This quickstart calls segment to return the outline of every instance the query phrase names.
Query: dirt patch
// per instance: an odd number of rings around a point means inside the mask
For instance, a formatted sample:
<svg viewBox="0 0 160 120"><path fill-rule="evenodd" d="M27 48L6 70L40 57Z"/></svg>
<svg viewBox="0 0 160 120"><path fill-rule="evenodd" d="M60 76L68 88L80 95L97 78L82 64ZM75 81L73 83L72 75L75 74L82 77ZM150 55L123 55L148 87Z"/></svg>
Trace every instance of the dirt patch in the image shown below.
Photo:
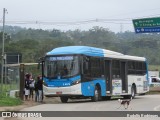
<svg viewBox="0 0 160 120"><path fill-rule="evenodd" d="M60 97L45 97L43 103L46 104L56 104L54 103L58 104L56 103L61 103L60 99L58 98Z"/></svg>
<svg viewBox="0 0 160 120"><path fill-rule="evenodd" d="M26 107L34 106L40 104L33 101L23 101L23 104L22 105L14 106L8 106L0 107L0 111L18 111Z"/></svg>
<svg viewBox="0 0 160 120"><path fill-rule="evenodd" d="M152 91L156 92L160 92L160 86L156 86L154 87L150 87L150 91L152 92Z"/></svg>
<svg viewBox="0 0 160 120"><path fill-rule="evenodd" d="M23 104L22 105L14 106L8 106L0 107L0 111L18 111L24 108L29 107L30 107L42 104L50 104L61 103L59 99L59 97L45 97L42 103L40 102L36 102L32 100L28 101L23 101Z"/></svg>
<svg viewBox="0 0 160 120"><path fill-rule="evenodd" d="M41 104L33 101L23 101L23 104L22 105L14 106L10 106L0 107L0 111L19 111L24 108L33 106ZM18 118L4 118L4 120L21 120Z"/></svg>

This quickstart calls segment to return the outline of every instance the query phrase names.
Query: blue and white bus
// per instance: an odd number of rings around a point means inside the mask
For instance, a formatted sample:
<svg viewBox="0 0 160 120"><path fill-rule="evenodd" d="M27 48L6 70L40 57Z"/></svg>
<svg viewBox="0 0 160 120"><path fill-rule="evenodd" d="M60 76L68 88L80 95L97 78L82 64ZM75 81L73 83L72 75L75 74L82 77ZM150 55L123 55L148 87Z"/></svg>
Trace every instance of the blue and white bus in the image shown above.
<svg viewBox="0 0 160 120"><path fill-rule="evenodd" d="M51 51L47 53L43 60L42 65L42 74L44 83L43 87L44 95L46 96L50 96L60 97L62 103L67 103L68 99L77 98L88 98L90 97L92 101L97 101L103 99L110 99L111 96L118 95L122 96L125 98L129 98L130 96L134 97L139 94L145 94L149 90L148 81L148 76L147 63L146 58L143 57L131 56L116 52L99 48L92 47L86 46L68 46L56 48Z"/></svg>

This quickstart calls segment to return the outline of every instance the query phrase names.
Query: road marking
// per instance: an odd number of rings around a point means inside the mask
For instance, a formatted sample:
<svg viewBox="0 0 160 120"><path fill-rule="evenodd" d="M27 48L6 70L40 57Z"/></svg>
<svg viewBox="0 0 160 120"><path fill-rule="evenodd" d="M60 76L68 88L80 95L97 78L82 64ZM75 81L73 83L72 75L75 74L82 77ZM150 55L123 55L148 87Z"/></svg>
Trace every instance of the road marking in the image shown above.
<svg viewBox="0 0 160 120"><path fill-rule="evenodd" d="M160 111L160 105L159 105L155 107L154 106L154 111Z"/></svg>

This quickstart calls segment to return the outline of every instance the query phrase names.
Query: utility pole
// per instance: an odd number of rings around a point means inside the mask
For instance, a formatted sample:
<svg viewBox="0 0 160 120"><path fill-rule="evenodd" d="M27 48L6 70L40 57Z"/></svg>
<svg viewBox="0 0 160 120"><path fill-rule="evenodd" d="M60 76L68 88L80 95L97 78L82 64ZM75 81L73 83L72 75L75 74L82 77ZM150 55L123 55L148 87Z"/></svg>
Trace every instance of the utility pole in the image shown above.
<svg viewBox="0 0 160 120"><path fill-rule="evenodd" d="M5 32L5 14L7 10L4 8L3 9L3 28L2 41L2 59L1 64L2 68L1 73L1 92L3 92L3 81L4 67L4 42L5 36L4 38Z"/></svg>

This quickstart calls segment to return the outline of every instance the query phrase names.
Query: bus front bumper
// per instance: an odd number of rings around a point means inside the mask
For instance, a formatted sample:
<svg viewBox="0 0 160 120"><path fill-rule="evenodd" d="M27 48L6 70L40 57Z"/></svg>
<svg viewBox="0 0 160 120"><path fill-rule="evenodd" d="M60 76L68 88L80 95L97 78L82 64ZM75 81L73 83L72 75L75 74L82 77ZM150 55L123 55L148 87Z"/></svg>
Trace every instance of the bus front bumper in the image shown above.
<svg viewBox="0 0 160 120"><path fill-rule="evenodd" d="M66 96L70 95L71 96L82 95L81 88L81 84L80 83L72 86L66 87L51 87L43 86L43 91L44 95L49 96L63 96L68 95Z"/></svg>

